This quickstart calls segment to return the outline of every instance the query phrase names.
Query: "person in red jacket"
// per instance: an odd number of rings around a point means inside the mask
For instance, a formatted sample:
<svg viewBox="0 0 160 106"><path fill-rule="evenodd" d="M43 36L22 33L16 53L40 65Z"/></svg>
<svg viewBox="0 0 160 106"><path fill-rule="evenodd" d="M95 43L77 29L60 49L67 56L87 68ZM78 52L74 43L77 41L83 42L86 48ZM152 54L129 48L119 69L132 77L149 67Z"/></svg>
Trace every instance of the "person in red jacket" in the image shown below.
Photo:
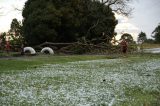
<svg viewBox="0 0 160 106"><path fill-rule="evenodd" d="M123 39L120 44L121 45L121 49L124 54L126 54L127 53L128 45L126 40L124 39Z"/></svg>

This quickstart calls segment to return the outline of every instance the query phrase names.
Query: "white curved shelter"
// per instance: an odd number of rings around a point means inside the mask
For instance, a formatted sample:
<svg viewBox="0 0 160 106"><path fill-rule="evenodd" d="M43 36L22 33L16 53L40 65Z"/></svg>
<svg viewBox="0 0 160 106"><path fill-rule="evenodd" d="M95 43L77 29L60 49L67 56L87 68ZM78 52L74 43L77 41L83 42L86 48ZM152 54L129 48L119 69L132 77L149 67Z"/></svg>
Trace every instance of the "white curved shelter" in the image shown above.
<svg viewBox="0 0 160 106"><path fill-rule="evenodd" d="M47 54L46 53L50 54L54 54L54 52L52 48L48 47L44 47L41 51L41 53Z"/></svg>
<svg viewBox="0 0 160 106"><path fill-rule="evenodd" d="M24 53L29 52L31 52L29 53L33 55L37 53L36 52L32 47L24 47Z"/></svg>

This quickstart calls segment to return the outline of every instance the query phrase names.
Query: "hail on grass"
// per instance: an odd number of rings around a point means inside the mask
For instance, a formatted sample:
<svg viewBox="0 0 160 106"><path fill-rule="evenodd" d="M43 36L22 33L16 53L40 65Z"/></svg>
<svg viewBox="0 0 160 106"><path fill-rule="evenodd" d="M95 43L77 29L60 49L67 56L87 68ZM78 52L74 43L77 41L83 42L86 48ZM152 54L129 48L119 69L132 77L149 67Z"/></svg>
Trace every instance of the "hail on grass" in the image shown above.
<svg viewBox="0 0 160 106"><path fill-rule="evenodd" d="M0 74L0 81L1 85L0 87L1 91L1 95L0 100L2 105L58 105L81 106L104 105L111 106L115 104L119 104L125 101L134 101L135 98L129 97L125 94L127 89L136 89L134 88L140 89L144 92L151 92L153 91L160 92L160 78L155 74L160 72L160 60L154 60L146 61L139 63L133 62L128 64L125 60L117 59L111 59L109 60L96 60L88 61L70 62L65 64L45 65L36 69L28 71L24 71L23 73L11 74Z"/></svg>

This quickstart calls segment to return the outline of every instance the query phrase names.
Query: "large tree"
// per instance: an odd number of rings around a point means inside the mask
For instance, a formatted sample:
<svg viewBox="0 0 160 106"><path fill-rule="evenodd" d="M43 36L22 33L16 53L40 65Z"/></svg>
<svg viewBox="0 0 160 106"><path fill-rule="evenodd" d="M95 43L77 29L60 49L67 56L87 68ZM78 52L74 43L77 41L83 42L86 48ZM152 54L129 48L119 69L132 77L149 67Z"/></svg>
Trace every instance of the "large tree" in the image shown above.
<svg viewBox="0 0 160 106"><path fill-rule="evenodd" d="M14 32L15 34L15 36L21 36L22 32L22 25L20 21L19 21L15 18L14 18L11 23L10 28L10 32Z"/></svg>
<svg viewBox="0 0 160 106"><path fill-rule="evenodd" d="M0 33L0 50L4 49L6 41L6 35L8 35L4 32L2 33Z"/></svg>
<svg viewBox="0 0 160 106"><path fill-rule="evenodd" d="M11 23L9 33L12 38L11 41L12 46L16 45L16 46L20 45L19 46L23 43L24 43L24 40L22 34L22 23L15 18L14 18Z"/></svg>
<svg viewBox="0 0 160 106"><path fill-rule="evenodd" d="M66 1L58 0L28 0L25 4L25 6L23 10L23 14L22 14L24 18L23 25L23 30L24 36L26 40L30 45L34 45L42 43L46 41L55 42L74 42L78 40L80 38L84 37L89 40L91 40L96 39L96 43L100 41L97 40L106 36L110 36L108 37L112 38L114 34L114 30L117 23L117 20L116 20L111 8L105 5L102 5L101 1L85 0L64 0ZM105 32L105 36L103 35L101 34ZM105 41L108 42L110 41Z"/></svg>
<svg viewBox="0 0 160 106"><path fill-rule="evenodd" d="M131 4L132 0L92 0L95 1L101 1L102 3L103 4L110 8L112 8L112 11L117 12L115 13L121 14L126 16L130 15L132 10L134 9L130 7L129 4L130 2Z"/></svg>
<svg viewBox="0 0 160 106"><path fill-rule="evenodd" d="M160 22L159 24L152 33L154 38L155 38L155 42L158 43L160 43Z"/></svg>
<svg viewBox="0 0 160 106"><path fill-rule="evenodd" d="M141 31L138 35L138 42L145 42L147 40L146 33L145 33Z"/></svg>
<svg viewBox="0 0 160 106"><path fill-rule="evenodd" d="M121 37L120 40L124 39L129 43L133 43L134 41L132 35L128 33L124 33Z"/></svg>

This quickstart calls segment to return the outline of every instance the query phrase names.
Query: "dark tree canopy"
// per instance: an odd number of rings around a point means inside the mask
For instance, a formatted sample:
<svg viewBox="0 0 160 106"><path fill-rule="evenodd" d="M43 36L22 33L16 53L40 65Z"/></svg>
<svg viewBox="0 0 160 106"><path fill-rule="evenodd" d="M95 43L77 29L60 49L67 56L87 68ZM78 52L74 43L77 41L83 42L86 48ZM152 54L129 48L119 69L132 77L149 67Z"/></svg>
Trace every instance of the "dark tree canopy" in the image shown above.
<svg viewBox="0 0 160 106"><path fill-rule="evenodd" d="M6 35L8 35L4 32L2 33L0 33L0 50L4 48L6 41Z"/></svg>
<svg viewBox="0 0 160 106"><path fill-rule="evenodd" d="M154 38L155 38L155 42L158 43L160 43L160 22L159 24L152 33Z"/></svg>
<svg viewBox="0 0 160 106"><path fill-rule="evenodd" d="M51 42L75 42L80 38L85 37L85 39L90 40L96 39L97 41L95 42L99 42L98 39L103 38L102 33L106 33L104 34L111 37L109 38L112 38L114 34L114 30L117 23L117 20L116 20L111 8L108 8L108 6L104 5L99 1L87 0L28 0L25 4L25 6L22 14L24 18L23 25L23 34L27 42L31 45L36 45L42 43L46 41Z"/></svg>
<svg viewBox="0 0 160 106"><path fill-rule="evenodd" d="M15 18L13 19L12 20L10 27L9 33L12 39L10 39L11 44L12 46L17 45L21 45L24 41L23 42L22 29L22 23Z"/></svg>
<svg viewBox="0 0 160 106"><path fill-rule="evenodd" d="M121 40L124 39L129 43L133 43L134 41L132 35L127 33L125 33L121 36Z"/></svg>
<svg viewBox="0 0 160 106"><path fill-rule="evenodd" d="M16 37L17 36L20 36L22 32L20 31L22 31L22 27L21 22L20 22L15 18L14 18L11 23L10 28L10 32L15 32Z"/></svg>
<svg viewBox="0 0 160 106"><path fill-rule="evenodd" d="M141 31L138 35L138 41L139 41L143 42L147 40L146 34L145 33Z"/></svg>

